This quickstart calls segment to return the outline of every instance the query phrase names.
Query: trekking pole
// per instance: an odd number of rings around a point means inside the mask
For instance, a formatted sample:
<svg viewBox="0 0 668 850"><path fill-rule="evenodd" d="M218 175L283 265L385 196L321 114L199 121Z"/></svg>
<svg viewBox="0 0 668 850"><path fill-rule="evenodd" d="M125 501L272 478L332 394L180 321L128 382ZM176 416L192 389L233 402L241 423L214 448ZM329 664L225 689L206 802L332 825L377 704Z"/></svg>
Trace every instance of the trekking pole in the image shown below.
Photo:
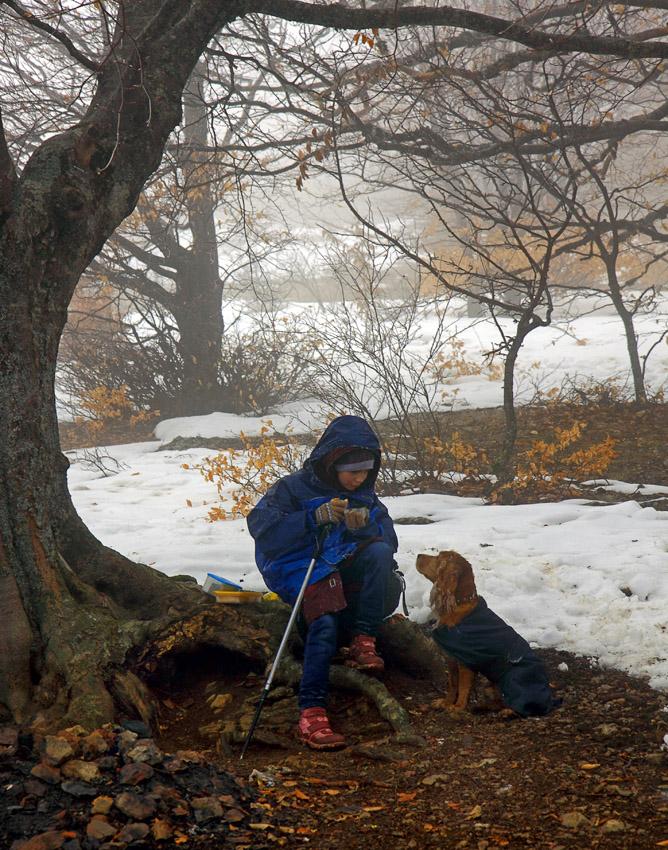
<svg viewBox="0 0 668 850"><path fill-rule="evenodd" d="M301 587L293 608L264 687L250 728L241 752L240 760L243 760L246 751L252 737L263 706L271 686L273 678L293 625L296 619L302 600L316 561L319 556L325 539L333 527L330 523L324 525L319 529L311 561L308 567Z"/></svg>

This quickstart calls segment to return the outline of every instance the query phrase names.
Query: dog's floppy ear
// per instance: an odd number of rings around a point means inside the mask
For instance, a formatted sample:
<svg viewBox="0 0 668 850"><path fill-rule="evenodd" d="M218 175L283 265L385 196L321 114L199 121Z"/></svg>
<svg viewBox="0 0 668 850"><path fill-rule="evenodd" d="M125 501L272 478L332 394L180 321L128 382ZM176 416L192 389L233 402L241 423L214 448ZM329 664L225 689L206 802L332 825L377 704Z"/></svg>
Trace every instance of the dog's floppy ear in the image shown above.
<svg viewBox="0 0 668 850"><path fill-rule="evenodd" d="M439 584L447 586L453 593L457 585L461 571L461 565L460 561L463 560L456 552L450 551L441 551L437 557L438 565L437 569Z"/></svg>
<svg viewBox="0 0 668 850"><path fill-rule="evenodd" d="M470 563L462 556L456 552L449 552L451 569L456 570L457 574L456 595L458 605L459 604L470 601L477 593L473 571Z"/></svg>

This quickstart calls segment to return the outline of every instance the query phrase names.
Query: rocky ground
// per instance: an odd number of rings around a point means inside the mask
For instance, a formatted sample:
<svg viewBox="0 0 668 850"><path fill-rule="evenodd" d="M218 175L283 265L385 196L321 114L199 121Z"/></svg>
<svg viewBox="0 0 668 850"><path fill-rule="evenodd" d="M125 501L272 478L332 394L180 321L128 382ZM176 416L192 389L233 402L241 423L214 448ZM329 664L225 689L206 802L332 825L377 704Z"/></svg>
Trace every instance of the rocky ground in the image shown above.
<svg viewBox="0 0 668 850"><path fill-rule="evenodd" d="M255 736L241 762L241 744L221 742L220 729L235 723L247 727L264 682L262 675L234 672L229 676L212 662L192 669L164 699L161 729L153 740L140 726L93 731L75 729L41 739L6 728L0 736L0 832L10 850L90 850L120 848L263 848L309 846L324 850L376 850L380 847L491 850L498 848L647 848L668 845L668 756L661 745L668 728L667 698L638 680L566 653L543 651L555 690L565 699L561 708L542 719L508 719L484 710L477 700L465 714L443 709L443 694L430 683L390 667L381 679L411 717L415 735L394 735L367 698L354 693L333 692L330 714L333 726L347 735L348 749L334 753L316 753L301 746L294 736L295 698L290 689L278 687L265 704Z"/></svg>

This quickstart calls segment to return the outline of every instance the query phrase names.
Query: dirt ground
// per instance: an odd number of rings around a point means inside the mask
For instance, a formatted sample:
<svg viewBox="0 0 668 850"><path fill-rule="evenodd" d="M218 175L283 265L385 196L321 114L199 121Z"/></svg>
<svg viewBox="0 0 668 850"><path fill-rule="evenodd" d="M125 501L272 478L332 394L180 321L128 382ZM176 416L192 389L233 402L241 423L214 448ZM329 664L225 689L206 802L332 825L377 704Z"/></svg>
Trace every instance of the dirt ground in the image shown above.
<svg viewBox="0 0 668 850"><path fill-rule="evenodd" d="M540 650L556 693L563 697L563 705L544 719L508 719L475 705L461 714L438 707L443 693L431 683L389 666L381 680L410 715L417 739L396 738L366 697L344 692L333 692L329 711L333 727L347 737L349 748L337 753L316 753L300 745L293 734L297 716L272 747L254 739L242 762L238 743L225 747L205 730L218 717L239 716L262 690L264 672L223 668L212 660L183 674L169 693L162 693L163 716L158 742L164 751L197 750L252 789L252 799L243 810L245 817L215 839L194 828L180 844L205 850L227 846L257 850L279 846L316 848L320 850L378 850L386 847L401 848L569 850L573 848L649 848L668 846L668 753L660 746L668 730L668 694L653 691L645 682L564 652ZM521 443L574 421L587 421L590 440L616 437L618 455L607 475L618 480L668 485L668 408L659 404L640 410L628 405L520 411ZM500 410L462 412L456 423L461 436L489 452L500 445ZM224 691L232 701L216 715L210 695ZM131 847L172 846L145 839ZM123 846L112 842L107 845L81 844L82 849Z"/></svg>
<svg viewBox="0 0 668 850"><path fill-rule="evenodd" d="M165 749L196 748L230 772L239 773L259 790L251 824L234 839L254 849L276 846L311 846L323 850L376 850L380 847L491 850L498 848L649 848L668 844L668 755L659 747L668 729L667 695L655 693L644 682L563 652L543 651L553 686L565 702L549 716L537 719L507 719L483 709L479 700L466 712L452 712L437 706L443 695L430 682L414 679L390 666L381 678L410 716L420 743L397 739L367 699L350 693L333 693L329 712L333 727L347 736L348 749L332 753L312 752L288 733L279 748L252 741L242 762L239 745L226 754L197 732L215 717L206 697L221 670L199 671L184 679L180 692L172 693L160 741ZM262 678L254 675L224 681L224 689L234 695L234 707L261 690Z"/></svg>

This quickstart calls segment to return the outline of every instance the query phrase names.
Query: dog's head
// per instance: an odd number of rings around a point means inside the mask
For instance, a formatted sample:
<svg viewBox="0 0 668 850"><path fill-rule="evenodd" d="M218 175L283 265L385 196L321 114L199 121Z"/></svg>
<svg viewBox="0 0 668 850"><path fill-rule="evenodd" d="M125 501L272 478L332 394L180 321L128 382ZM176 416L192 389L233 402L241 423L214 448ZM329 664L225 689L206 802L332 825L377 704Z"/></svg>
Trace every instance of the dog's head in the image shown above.
<svg viewBox="0 0 668 850"><path fill-rule="evenodd" d="M431 603L437 613L442 617L455 611L459 605L472 603L477 596L472 568L469 562L455 551L443 551L436 555L421 554L417 556L416 569L434 584L430 598Z"/></svg>

